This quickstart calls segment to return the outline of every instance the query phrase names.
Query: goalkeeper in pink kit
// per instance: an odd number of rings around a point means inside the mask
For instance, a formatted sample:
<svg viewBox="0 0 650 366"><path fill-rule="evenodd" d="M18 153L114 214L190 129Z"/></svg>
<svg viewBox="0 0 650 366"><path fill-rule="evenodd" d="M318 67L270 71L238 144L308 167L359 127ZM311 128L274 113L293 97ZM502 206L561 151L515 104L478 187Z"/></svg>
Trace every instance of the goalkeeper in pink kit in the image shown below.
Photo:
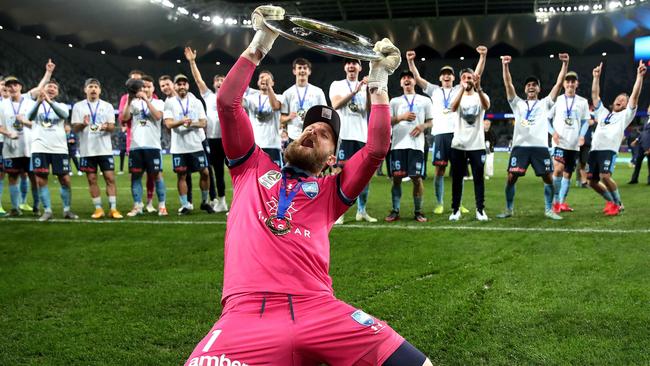
<svg viewBox="0 0 650 366"><path fill-rule="evenodd" d="M283 17L284 9L264 5L254 10L252 18L257 34L226 77L217 100L224 147L231 173L234 193L226 230L224 279L221 317L206 336L200 341L187 361L185 366L228 366L261 365L289 366L326 364L332 366L346 365L427 366L432 362L385 323L335 298L329 273L329 232L337 218L347 210L368 183L385 157L390 145L390 114L386 80L401 63L399 50L387 39L378 42L374 49L384 57L371 63L368 85L372 104L367 144L350 159L341 173L331 176L320 176L322 169L335 164L340 120L335 110L326 106L315 106L306 111L302 136L290 144L285 152L286 166L282 170L255 144L251 124L241 104L243 96L257 65L271 48L278 35L263 24L264 17Z"/></svg>

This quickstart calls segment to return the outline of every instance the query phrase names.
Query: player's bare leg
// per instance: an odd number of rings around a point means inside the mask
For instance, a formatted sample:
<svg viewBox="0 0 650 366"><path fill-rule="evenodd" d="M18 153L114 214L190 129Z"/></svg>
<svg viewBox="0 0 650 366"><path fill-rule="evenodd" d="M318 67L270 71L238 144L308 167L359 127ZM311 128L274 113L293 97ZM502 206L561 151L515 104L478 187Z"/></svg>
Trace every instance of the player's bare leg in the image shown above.
<svg viewBox="0 0 650 366"><path fill-rule="evenodd" d="M115 175L113 170L108 170L104 172L104 178L106 185L106 192L108 196L110 207L109 217L116 219L122 219L123 217L117 209L116 204L116 192Z"/></svg>
<svg viewBox="0 0 650 366"><path fill-rule="evenodd" d="M414 211L414 219L419 222L426 222L427 220L422 211L422 203L424 190L424 186L423 182L422 177L418 176L412 176L411 180L413 184L413 189Z"/></svg>

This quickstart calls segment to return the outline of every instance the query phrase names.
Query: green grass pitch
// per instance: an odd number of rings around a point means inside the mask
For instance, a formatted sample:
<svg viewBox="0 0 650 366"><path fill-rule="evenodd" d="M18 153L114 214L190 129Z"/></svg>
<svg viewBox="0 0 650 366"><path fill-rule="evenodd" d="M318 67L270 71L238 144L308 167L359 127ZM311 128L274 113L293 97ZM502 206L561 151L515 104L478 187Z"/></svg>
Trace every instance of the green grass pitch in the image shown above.
<svg viewBox="0 0 650 366"><path fill-rule="evenodd" d="M382 176L372 179L368 212L380 220L378 224L355 223L353 207L346 216L346 226L334 228L331 234L331 270L336 296L384 320L429 356L435 365L547 365L588 364L629 365L650 364L650 314L649 185L626 185L631 172L626 163L619 162L614 177L618 181L626 209L621 216L608 218L602 215L603 200L589 189L571 187L569 202L577 211L565 214L562 222L551 222L543 217L543 186L531 171L518 182L514 217L505 221L494 218L504 206L505 153L496 154L497 176L486 182L486 210L491 221L479 224L470 213L454 224L447 221L451 193L450 179L446 179L446 214L433 216L433 185L430 177L425 185L425 209L430 222L423 224L412 221L411 183L403 183L402 220L389 225L381 221L390 210L390 181ZM208 215L197 211L188 217L175 216L179 203L167 155L165 177L168 189L169 218L149 215L119 222L90 223L92 208L84 177L73 176L73 210L83 218L77 223L61 222L39 223L27 213L22 219L0 219L0 365L180 365L219 317L223 258L224 214ZM118 176L118 207L125 215L132 206L127 174ZM57 183L50 178L55 218L62 218ZM463 203L472 211L474 207L473 184L467 181ZM4 207L9 208L8 188L5 180Z"/></svg>

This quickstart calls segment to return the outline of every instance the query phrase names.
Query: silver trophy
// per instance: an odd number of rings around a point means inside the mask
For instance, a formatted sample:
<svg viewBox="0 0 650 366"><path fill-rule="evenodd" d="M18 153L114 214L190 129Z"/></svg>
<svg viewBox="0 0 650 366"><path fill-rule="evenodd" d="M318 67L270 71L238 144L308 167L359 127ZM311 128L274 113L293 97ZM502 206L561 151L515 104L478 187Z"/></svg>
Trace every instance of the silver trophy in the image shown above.
<svg viewBox="0 0 650 366"><path fill-rule="evenodd" d="M284 37L299 44L325 53L337 55L346 58L350 58L368 61L378 60L382 56L374 51L374 43L371 39L351 31L344 29L316 20L294 15L285 15L283 19L277 20L265 19L264 22L269 28Z"/></svg>

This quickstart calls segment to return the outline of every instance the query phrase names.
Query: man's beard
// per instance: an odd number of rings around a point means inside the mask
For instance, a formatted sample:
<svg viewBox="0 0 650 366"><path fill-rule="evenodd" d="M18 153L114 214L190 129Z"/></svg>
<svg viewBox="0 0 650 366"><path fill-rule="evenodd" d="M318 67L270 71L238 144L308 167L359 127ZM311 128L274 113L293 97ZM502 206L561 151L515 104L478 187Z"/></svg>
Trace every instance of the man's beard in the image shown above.
<svg viewBox="0 0 650 366"><path fill-rule="evenodd" d="M284 153L285 161L293 166L312 173L319 172L324 168L329 154L324 151L320 151L314 145L314 148L310 149L301 146L299 140L295 140L289 144Z"/></svg>

